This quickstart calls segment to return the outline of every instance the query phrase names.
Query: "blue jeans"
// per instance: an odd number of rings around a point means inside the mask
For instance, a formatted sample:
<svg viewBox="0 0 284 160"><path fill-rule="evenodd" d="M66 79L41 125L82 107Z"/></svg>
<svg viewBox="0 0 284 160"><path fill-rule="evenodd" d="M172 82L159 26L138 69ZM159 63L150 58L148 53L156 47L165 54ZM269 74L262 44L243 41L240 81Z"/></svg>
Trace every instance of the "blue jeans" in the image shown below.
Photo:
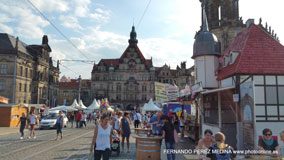
<svg viewBox="0 0 284 160"><path fill-rule="evenodd" d="M58 124L57 127L57 134L61 133L62 135L62 124Z"/></svg>
<svg viewBox="0 0 284 160"><path fill-rule="evenodd" d="M175 144L173 143L165 142L166 146L166 149L175 149ZM167 160L172 160L170 159L175 160L175 154L173 153L169 154L167 154Z"/></svg>

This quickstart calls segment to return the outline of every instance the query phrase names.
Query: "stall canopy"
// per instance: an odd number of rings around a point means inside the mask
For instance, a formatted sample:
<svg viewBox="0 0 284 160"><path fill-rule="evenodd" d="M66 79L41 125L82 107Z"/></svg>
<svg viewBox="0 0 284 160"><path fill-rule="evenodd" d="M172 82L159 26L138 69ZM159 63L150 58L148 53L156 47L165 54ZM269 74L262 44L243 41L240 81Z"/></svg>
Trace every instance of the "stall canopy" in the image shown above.
<svg viewBox="0 0 284 160"><path fill-rule="evenodd" d="M90 106L88 106L89 111L90 110L99 110L100 108L100 106L96 100L95 98Z"/></svg>
<svg viewBox="0 0 284 160"><path fill-rule="evenodd" d="M78 104L76 99L74 99L73 104L72 102L71 107L78 107L80 105Z"/></svg>
<svg viewBox="0 0 284 160"><path fill-rule="evenodd" d="M70 111L77 111L77 109L72 107L66 106L62 105L64 106L60 106L50 109L50 111L57 110Z"/></svg>
<svg viewBox="0 0 284 160"><path fill-rule="evenodd" d="M79 105L77 108L83 109L87 109L87 107L83 104L82 100L80 100Z"/></svg>
<svg viewBox="0 0 284 160"><path fill-rule="evenodd" d="M150 99L149 102L144 105L142 110L143 112L150 111L161 111L161 109L154 104L152 99Z"/></svg>

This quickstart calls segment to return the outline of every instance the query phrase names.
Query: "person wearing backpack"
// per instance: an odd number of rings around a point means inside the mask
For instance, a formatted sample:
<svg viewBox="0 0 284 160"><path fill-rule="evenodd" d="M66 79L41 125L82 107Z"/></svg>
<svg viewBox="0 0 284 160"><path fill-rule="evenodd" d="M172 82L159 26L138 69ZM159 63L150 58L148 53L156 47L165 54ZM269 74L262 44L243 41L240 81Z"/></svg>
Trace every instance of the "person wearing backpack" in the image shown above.
<svg viewBox="0 0 284 160"><path fill-rule="evenodd" d="M225 136L222 132L218 132L215 134L215 138L216 144L215 144L210 147L209 146L207 157L210 160L235 160L236 158L236 154L234 152L233 148L227 144L225 144Z"/></svg>

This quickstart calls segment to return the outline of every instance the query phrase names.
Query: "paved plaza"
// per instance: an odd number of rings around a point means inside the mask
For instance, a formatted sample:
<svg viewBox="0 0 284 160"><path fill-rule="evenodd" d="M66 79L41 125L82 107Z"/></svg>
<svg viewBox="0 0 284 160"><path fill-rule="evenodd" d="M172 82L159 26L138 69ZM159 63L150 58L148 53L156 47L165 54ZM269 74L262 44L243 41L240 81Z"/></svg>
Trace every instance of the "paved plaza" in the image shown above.
<svg viewBox="0 0 284 160"><path fill-rule="evenodd" d="M62 140L55 141L56 130L52 129L48 130L36 130L37 139L27 139L27 136L24 140L20 140L19 137L18 128L0 128L0 160L15 160L22 159L20 160L32 159L49 160L54 159L73 160L86 159L89 153L89 149L93 134L94 126L93 124L89 124L87 128L65 128L63 131L64 136ZM112 155L111 159L127 160L128 159L136 159L136 149L135 140L132 136L130 139L130 153L122 153L118 157L115 152ZM179 143L176 148L193 148L192 142L187 139L182 139L183 142ZM175 158L179 160L188 159L188 155L180 154ZM161 158L162 160L166 159L166 154L163 153L163 149L165 148L164 141L161 149ZM26 128L26 136L28 131ZM133 128L132 129L132 133L134 133Z"/></svg>

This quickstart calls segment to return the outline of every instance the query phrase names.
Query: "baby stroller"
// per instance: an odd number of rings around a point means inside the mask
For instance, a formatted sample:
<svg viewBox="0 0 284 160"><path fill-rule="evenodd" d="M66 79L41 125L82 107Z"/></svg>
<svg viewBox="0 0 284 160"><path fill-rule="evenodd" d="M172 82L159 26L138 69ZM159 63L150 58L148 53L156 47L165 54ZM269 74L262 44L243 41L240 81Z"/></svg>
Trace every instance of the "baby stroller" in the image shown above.
<svg viewBox="0 0 284 160"><path fill-rule="evenodd" d="M120 141L119 137L114 137L113 135L113 142L111 148L111 153L114 152L118 153L117 154L118 157L120 153Z"/></svg>

